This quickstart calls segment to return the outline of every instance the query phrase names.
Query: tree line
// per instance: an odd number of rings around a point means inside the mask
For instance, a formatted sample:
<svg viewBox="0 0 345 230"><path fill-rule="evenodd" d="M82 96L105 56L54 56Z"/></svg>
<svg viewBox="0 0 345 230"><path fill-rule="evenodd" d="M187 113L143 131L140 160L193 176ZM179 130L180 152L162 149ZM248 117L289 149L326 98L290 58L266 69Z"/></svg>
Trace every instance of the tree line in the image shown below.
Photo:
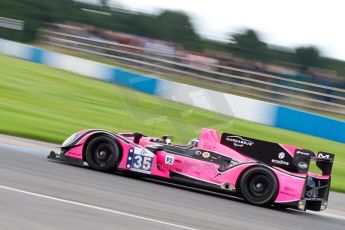
<svg viewBox="0 0 345 230"><path fill-rule="evenodd" d="M232 53L237 56L247 59L267 62L274 61L286 62L295 64L305 69L309 67L316 67L330 69L336 71L341 75L345 76L345 62L329 58L322 57L319 50L315 46L299 47L289 50L276 49L271 47L261 39L256 31L249 29L242 31L241 33L231 34L228 43L206 39L201 37L195 30L189 16L182 12L178 11L165 10L156 15L152 14L133 12L123 9L110 7L107 0L100 0L98 5L92 5L71 0L11 0L11 1L0 1L0 16L25 21L25 26L23 31L12 31L8 29L0 27L0 36L5 38L27 42L35 40L39 28L43 27L48 23L64 22L68 21L87 24L106 29L174 42L182 45L186 50L202 52L205 49L215 50ZM82 9L91 9L94 11L86 11Z"/></svg>

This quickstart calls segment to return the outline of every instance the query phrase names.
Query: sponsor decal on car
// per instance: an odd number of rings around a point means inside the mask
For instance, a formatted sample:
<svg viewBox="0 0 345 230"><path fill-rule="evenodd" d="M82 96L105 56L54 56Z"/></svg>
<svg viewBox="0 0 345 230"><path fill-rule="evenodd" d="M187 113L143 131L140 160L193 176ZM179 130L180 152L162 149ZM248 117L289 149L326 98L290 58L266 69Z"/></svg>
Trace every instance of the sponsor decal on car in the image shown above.
<svg viewBox="0 0 345 230"><path fill-rule="evenodd" d="M323 185L322 187L321 182L322 181L319 181L317 186L315 186L311 189L306 192L306 196L309 198L317 198L319 195L319 190L327 187L327 185Z"/></svg>
<svg viewBox="0 0 345 230"><path fill-rule="evenodd" d="M203 152L202 155L202 157L207 159L208 158L212 155L208 152Z"/></svg>
<svg viewBox="0 0 345 230"><path fill-rule="evenodd" d="M279 160L274 159L273 158L271 162L277 164L284 165L288 166L290 163L283 160Z"/></svg>
<svg viewBox="0 0 345 230"><path fill-rule="evenodd" d="M302 150L298 150L297 149L296 154L306 155L304 156L310 156L310 153L309 152L301 151Z"/></svg>
<svg viewBox="0 0 345 230"><path fill-rule="evenodd" d="M303 162L299 162L298 165L298 167L302 169L307 169L308 168L308 164L307 163L302 161Z"/></svg>
<svg viewBox="0 0 345 230"><path fill-rule="evenodd" d="M288 196L295 196L295 194L294 193L290 193L285 191L281 191L278 193Z"/></svg>
<svg viewBox="0 0 345 230"><path fill-rule="evenodd" d="M287 167L290 163L282 159L286 158L285 157L285 153L284 152L280 152L279 154L278 152L278 156L279 160L275 159L272 159L271 162L277 164L282 165L286 165Z"/></svg>
<svg viewBox="0 0 345 230"><path fill-rule="evenodd" d="M278 155L279 160L280 159L284 159L285 157L285 153L284 152L280 152Z"/></svg>
<svg viewBox="0 0 345 230"><path fill-rule="evenodd" d="M174 156L170 155L166 155L165 158L165 164L172 165L173 165L174 161Z"/></svg>
<svg viewBox="0 0 345 230"><path fill-rule="evenodd" d="M233 143L235 145L233 146L240 147L247 146L251 146L255 143L251 141L243 138L239 136L228 136L227 135L226 140Z"/></svg>
<svg viewBox="0 0 345 230"><path fill-rule="evenodd" d="M317 157L319 158L323 158L326 159L330 158L330 155L322 153L319 153Z"/></svg>

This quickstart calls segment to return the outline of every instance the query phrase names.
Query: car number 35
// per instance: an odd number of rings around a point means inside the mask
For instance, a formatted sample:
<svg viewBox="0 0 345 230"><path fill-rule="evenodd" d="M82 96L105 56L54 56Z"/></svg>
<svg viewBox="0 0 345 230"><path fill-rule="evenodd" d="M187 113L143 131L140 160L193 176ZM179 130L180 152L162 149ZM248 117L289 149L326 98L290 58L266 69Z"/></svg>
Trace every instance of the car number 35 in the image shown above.
<svg viewBox="0 0 345 230"><path fill-rule="evenodd" d="M138 155L134 155L134 160L132 166L132 168L137 169L145 170L146 171L150 171L151 169L152 162L152 158L147 156Z"/></svg>

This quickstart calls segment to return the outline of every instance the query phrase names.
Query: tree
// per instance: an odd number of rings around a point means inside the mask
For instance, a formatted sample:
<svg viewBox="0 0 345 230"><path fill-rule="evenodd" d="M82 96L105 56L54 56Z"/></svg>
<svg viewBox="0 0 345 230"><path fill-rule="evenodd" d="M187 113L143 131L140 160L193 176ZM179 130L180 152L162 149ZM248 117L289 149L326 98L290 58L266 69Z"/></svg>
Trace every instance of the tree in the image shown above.
<svg viewBox="0 0 345 230"><path fill-rule="evenodd" d="M12 0L10 1L2 1L0 4L1 11L0 12L0 16L2 16L14 19L21 20L25 22L23 31L21 35L16 37L11 37L12 31L0 31L0 36L6 37L6 38L24 41L31 41L35 39L38 28L39 28L45 25L45 23L50 23L68 20L74 5L74 0L47 0L43 1L39 0Z"/></svg>
<svg viewBox="0 0 345 230"><path fill-rule="evenodd" d="M249 29L245 31L243 32L245 33L239 33L232 35L230 41L231 41L230 46L231 50L238 55L243 57L246 58L258 60L266 60L269 58L267 44L261 41L258 36L256 32L253 30Z"/></svg>
<svg viewBox="0 0 345 230"><path fill-rule="evenodd" d="M320 67L321 62L320 61L320 54L319 50L315 47L311 46L307 47L300 47L295 49L295 52L296 62L302 66L304 68L313 66L314 67Z"/></svg>
<svg viewBox="0 0 345 230"><path fill-rule="evenodd" d="M109 0L100 0L100 5L101 5L103 9L108 9L109 7Z"/></svg>
<svg viewBox="0 0 345 230"><path fill-rule="evenodd" d="M166 10L157 16L155 26L154 24L155 29L155 33L156 37L161 38L159 39L171 41L182 44L185 49L197 51L201 51L202 49L201 41L199 35L195 31L189 17L184 12Z"/></svg>

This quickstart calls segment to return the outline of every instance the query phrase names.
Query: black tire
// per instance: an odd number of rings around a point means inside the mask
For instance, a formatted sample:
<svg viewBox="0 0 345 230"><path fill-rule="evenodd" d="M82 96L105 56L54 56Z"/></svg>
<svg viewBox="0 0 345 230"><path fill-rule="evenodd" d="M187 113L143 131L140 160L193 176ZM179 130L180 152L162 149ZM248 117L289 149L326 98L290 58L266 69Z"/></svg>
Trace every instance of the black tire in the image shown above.
<svg viewBox="0 0 345 230"><path fill-rule="evenodd" d="M266 206L271 205L274 201L278 193L278 187L279 189L278 181L275 175L272 171L267 168L263 167L257 167L257 166L248 169L243 173L239 182L240 193L243 198L250 203L256 205L262 206Z"/></svg>
<svg viewBox="0 0 345 230"><path fill-rule="evenodd" d="M119 161L120 157L120 150L116 142L111 138L107 136L99 136L94 138L88 143L85 154L86 160L90 168L96 170L105 172L109 172L115 170Z"/></svg>

